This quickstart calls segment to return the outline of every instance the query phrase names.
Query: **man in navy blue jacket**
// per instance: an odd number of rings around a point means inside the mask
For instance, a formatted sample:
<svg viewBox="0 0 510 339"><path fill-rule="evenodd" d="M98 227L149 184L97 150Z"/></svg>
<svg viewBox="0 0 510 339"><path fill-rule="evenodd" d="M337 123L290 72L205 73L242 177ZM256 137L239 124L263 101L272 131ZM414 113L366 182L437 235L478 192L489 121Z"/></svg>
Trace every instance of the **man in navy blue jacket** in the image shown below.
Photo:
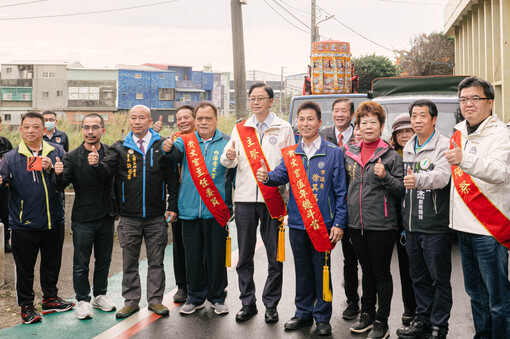
<svg viewBox="0 0 510 339"><path fill-rule="evenodd" d="M22 321L28 324L37 322L42 319L40 315L34 308L34 293L33 289L34 275L34 267L39 251L41 252L41 286L43 294L42 309L43 314L67 311L73 307L74 303L64 301L58 295L57 285L60 269L65 228L64 223L63 193L57 190L52 179L53 171L53 164L62 160L66 152L58 145L52 145L42 140L46 130L41 113L29 112L23 116L20 131L22 139L20 145L6 154L0 164L0 186L8 184L10 192L9 196L10 226L12 230L12 249L16 270L16 290L18 303L21 308Z"/></svg>
<svg viewBox="0 0 510 339"><path fill-rule="evenodd" d="M306 175L328 233L332 246L341 240L347 220L346 197L346 182L344 166L343 153L340 148L324 140L319 134L319 129L322 123L320 106L313 102L305 102L297 109L298 128L303 140L297 145L284 149L282 153L295 148L294 153L300 157L306 170ZM286 330L295 330L305 326L312 325L314 319L317 325L317 335L331 335L331 327L329 323L332 312L332 303L323 299L323 267L326 261L325 252L316 250L316 245L311 239L310 233L314 229L313 225L305 225L298 203L304 206L305 202L299 202L302 190L297 193L292 184L288 206L288 216L289 236L294 258L296 273L296 295L295 299L296 309L295 316L284 325ZM293 172L289 169L283 159L279 166L269 173L264 165L257 171L257 180L269 186L278 186L288 183Z"/></svg>

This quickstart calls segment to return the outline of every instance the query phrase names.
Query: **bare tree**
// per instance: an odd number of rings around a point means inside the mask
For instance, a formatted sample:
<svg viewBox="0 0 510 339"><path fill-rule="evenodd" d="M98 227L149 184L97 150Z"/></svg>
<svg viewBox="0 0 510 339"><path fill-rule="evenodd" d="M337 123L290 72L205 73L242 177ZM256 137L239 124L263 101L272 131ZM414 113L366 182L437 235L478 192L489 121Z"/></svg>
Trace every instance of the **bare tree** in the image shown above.
<svg viewBox="0 0 510 339"><path fill-rule="evenodd" d="M428 35L425 34L418 36L411 40L411 47L410 51L400 51L400 57L396 60L402 72L401 75L415 76L438 75L449 75L453 74L454 62L454 37L445 35L441 33L434 32Z"/></svg>

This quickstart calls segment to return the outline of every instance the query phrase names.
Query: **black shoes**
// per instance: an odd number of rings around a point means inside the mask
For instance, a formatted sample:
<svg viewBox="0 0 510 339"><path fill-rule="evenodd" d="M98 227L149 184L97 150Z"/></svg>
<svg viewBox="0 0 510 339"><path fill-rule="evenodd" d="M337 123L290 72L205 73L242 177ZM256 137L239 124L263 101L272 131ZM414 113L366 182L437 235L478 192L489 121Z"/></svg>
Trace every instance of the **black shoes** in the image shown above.
<svg viewBox="0 0 510 339"><path fill-rule="evenodd" d="M311 326L313 323L313 319L306 320L295 317L293 317L288 321L286 322L284 326L285 330L292 331L299 329L306 326Z"/></svg>
<svg viewBox="0 0 510 339"><path fill-rule="evenodd" d="M367 313L361 313L361 315L359 321L354 324L350 327L350 331L356 333L362 333L366 332L372 328L373 327L374 319L375 321L374 316L370 315Z"/></svg>
<svg viewBox="0 0 510 339"><path fill-rule="evenodd" d="M38 322L42 320L41 314L35 310L35 308L33 304L27 306L21 307L21 312L20 312L23 324L30 324Z"/></svg>
<svg viewBox="0 0 510 339"><path fill-rule="evenodd" d="M319 336L327 336L331 335L331 327L329 323L323 322L319 322L315 325L317 325L317 331L316 331Z"/></svg>
<svg viewBox="0 0 510 339"><path fill-rule="evenodd" d="M402 339L426 339L430 338L432 332L430 327L417 318L416 318L409 327L401 328L396 331L397 336Z"/></svg>
<svg viewBox="0 0 510 339"><path fill-rule="evenodd" d="M401 318L402 319L402 323L406 326L409 326L413 320L415 316L414 310L410 310L406 308Z"/></svg>
<svg viewBox="0 0 510 339"><path fill-rule="evenodd" d="M184 303L187 299L187 291L179 288L176 293L175 293L173 297L174 303Z"/></svg>
<svg viewBox="0 0 510 339"><path fill-rule="evenodd" d="M241 322L249 320L252 316L256 315L258 312L257 308L255 304L244 306L243 306L240 311L236 314L236 321Z"/></svg>
<svg viewBox="0 0 510 339"><path fill-rule="evenodd" d="M430 339L446 339L446 333L441 333L440 328L436 326L432 326L432 333L430 337Z"/></svg>
<svg viewBox="0 0 510 339"><path fill-rule="evenodd" d="M6 242L5 244L4 251L6 253L12 253L12 248L10 244L8 243L10 242Z"/></svg>
<svg viewBox="0 0 510 339"><path fill-rule="evenodd" d="M382 322L377 320L373 322L373 327L370 333L368 334L367 339L384 339L388 338L389 334L389 327L387 323L388 322Z"/></svg>
<svg viewBox="0 0 510 339"><path fill-rule="evenodd" d="M348 306L347 307L343 312L342 317L349 320L354 319L360 311L359 307L357 302L348 302Z"/></svg>
<svg viewBox="0 0 510 339"><path fill-rule="evenodd" d="M266 307L265 316L265 322L268 323L275 323L279 321L279 316L276 307Z"/></svg>

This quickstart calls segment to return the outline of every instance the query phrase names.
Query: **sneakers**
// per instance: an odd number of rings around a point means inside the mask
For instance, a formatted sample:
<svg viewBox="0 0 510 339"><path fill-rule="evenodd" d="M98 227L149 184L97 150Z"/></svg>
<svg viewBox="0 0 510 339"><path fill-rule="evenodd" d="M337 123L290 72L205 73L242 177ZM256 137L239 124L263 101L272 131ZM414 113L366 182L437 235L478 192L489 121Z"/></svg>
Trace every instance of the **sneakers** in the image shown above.
<svg viewBox="0 0 510 339"><path fill-rule="evenodd" d="M186 314L187 315L192 314L197 310L201 309L205 307L205 300L203 303L199 305L195 305L190 303L187 303L185 304L181 307L179 312L182 314Z"/></svg>
<svg viewBox="0 0 510 339"><path fill-rule="evenodd" d="M211 307L213 308L215 313L219 315L226 314L230 313L229 312L228 306L223 303L216 303Z"/></svg>
<svg viewBox="0 0 510 339"><path fill-rule="evenodd" d="M109 312L117 309L116 308L116 307L113 303L109 298L108 296L104 295L99 295L93 298L92 305L95 308L100 309L105 312Z"/></svg>
<svg viewBox="0 0 510 339"><path fill-rule="evenodd" d="M152 311L158 315L163 316L168 316L169 314L169 310L167 307L160 303L160 304L149 305L148 308L148 309Z"/></svg>
<svg viewBox="0 0 510 339"><path fill-rule="evenodd" d="M347 307L343 312L342 317L349 320L354 319L357 315L360 312L359 307L357 302L348 302L348 306Z"/></svg>
<svg viewBox="0 0 510 339"><path fill-rule="evenodd" d="M187 292L183 289L181 289L179 288L176 293L175 293L173 297L174 303L184 303L187 299Z"/></svg>
<svg viewBox="0 0 510 339"><path fill-rule="evenodd" d="M93 318L93 310L92 306L89 302L85 301L82 300L77 303L76 310L76 317L81 320L85 319L89 319Z"/></svg>
<svg viewBox="0 0 510 339"><path fill-rule="evenodd" d="M36 311L34 305L30 305L22 307L21 306L20 316L21 314L22 322L26 324L30 324L38 322L42 320L42 318L40 314Z"/></svg>
<svg viewBox="0 0 510 339"><path fill-rule="evenodd" d="M363 333L369 330L373 327L374 320L374 316L372 316L367 313L361 313L361 315L359 321L354 324L350 327L350 331L356 333Z"/></svg>
<svg viewBox="0 0 510 339"><path fill-rule="evenodd" d="M44 299L43 297L42 304L42 309L41 313L45 315L48 314L56 312L63 312L71 310L75 305L75 303L73 302L68 302L57 296L56 298L50 298Z"/></svg>
<svg viewBox="0 0 510 339"><path fill-rule="evenodd" d="M389 327L387 323L376 320L373 324L373 327L370 333L368 334L367 339L384 339L388 337L389 335Z"/></svg>
<svg viewBox="0 0 510 339"><path fill-rule="evenodd" d="M409 327L401 328L397 329L396 333L399 338L406 339L428 339L430 336L432 331L431 328L421 321L420 319L416 318Z"/></svg>
<svg viewBox="0 0 510 339"><path fill-rule="evenodd" d="M126 318L139 311L140 309L138 305L137 306L133 306L125 305L123 308L116 313L116 317L117 319L121 319Z"/></svg>

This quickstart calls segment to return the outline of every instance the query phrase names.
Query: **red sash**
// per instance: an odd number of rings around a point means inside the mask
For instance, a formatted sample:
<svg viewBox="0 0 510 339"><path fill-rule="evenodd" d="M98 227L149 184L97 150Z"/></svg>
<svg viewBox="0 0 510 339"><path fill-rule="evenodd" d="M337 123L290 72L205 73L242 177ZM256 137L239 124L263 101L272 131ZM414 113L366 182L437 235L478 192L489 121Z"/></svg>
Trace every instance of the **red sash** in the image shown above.
<svg viewBox="0 0 510 339"><path fill-rule="evenodd" d="M469 209L478 220L497 241L508 249L510 249L510 221L480 190L470 175L466 174L458 166L451 166L453 183L459 195ZM453 135L451 139L461 148L461 132L457 130ZM449 148L453 148L452 142Z"/></svg>
<svg viewBox="0 0 510 339"><path fill-rule="evenodd" d="M282 219L287 213L286 206L280 193L278 187L272 187L266 186L256 180L256 172L261 166L261 160L263 160L270 172L270 168L257 137L254 128L246 127L244 126L246 121L242 121L236 125L240 139L244 149L247 158L260 191L263 197L269 212L273 219Z"/></svg>
<svg viewBox="0 0 510 339"><path fill-rule="evenodd" d="M295 150L298 145L293 145L282 150L283 157L287 170L292 191L306 230L315 249L319 252L330 251L333 247L329 238L329 234L307 176L301 156L295 154Z"/></svg>
<svg viewBox="0 0 510 339"><path fill-rule="evenodd" d="M227 207L211 177L207 168L204 158L200 149L199 143L195 133L189 133L191 134L180 135L184 142L186 156L191 176L197 190L200 196L210 213L211 213L221 226L226 226L230 217L230 213Z"/></svg>

